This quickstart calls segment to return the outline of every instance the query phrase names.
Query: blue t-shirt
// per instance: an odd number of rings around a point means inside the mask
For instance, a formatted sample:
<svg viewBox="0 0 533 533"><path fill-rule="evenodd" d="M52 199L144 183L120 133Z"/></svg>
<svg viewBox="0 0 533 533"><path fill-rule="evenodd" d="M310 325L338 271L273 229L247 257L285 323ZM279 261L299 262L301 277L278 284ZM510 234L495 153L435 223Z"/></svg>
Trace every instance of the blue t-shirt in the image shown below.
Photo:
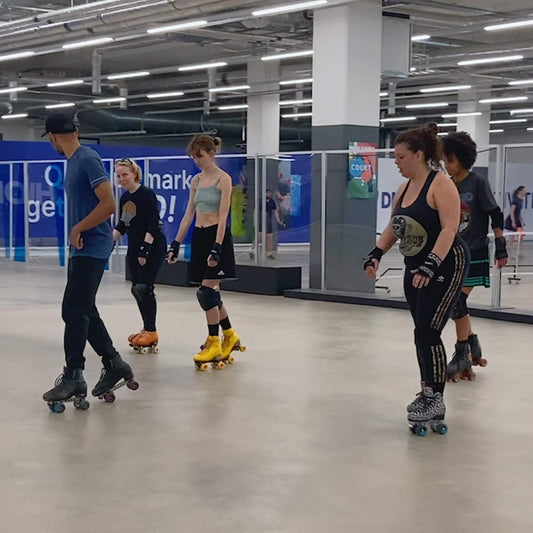
<svg viewBox="0 0 533 533"><path fill-rule="evenodd" d="M64 186L67 197L67 222L69 234L74 226L83 219L95 208L99 200L93 189L98 185L109 180L99 155L89 147L81 145L68 160ZM111 221L108 219L100 224L82 233L83 243L83 248L79 250L70 245L70 257L80 256L108 259L113 247L113 239Z"/></svg>

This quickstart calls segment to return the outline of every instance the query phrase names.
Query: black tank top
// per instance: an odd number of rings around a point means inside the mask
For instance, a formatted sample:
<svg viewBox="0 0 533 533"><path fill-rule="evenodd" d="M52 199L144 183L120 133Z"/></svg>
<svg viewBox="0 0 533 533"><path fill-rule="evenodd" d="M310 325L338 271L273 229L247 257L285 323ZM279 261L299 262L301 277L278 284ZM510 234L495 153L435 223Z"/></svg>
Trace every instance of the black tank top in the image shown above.
<svg viewBox="0 0 533 533"><path fill-rule="evenodd" d="M438 211L430 207L427 202L427 193L437 173L432 170L426 179L421 191L415 201L407 207L402 207L403 200L411 182L409 181L402 194L392 217L392 228L396 237L400 239L399 249L405 258L405 264L411 266L417 266L424 261L429 252L433 249L435 243L441 231L441 226Z"/></svg>

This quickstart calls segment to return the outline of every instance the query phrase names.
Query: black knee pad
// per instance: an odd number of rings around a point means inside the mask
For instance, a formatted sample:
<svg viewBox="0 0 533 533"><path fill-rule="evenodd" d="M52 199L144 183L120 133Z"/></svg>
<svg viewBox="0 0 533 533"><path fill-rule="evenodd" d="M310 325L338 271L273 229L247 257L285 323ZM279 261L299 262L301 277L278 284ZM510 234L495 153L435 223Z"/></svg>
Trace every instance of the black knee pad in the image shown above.
<svg viewBox="0 0 533 533"><path fill-rule="evenodd" d="M153 293L153 285L150 285L139 283L135 284L132 284L131 288L131 292L136 299L141 299L144 297Z"/></svg>
<svg viewBox="0 0 533 533"><path fill-rule="evenodd" d="M216 307L220 308L222 305L221 297L220 296L220 292L216 290L206 286L200 286L197 292L197 298L199 303L201 307L204 311L208 311Z"/></svg>
<svg viewBox="0 0 533 533"><path fill-rule="evenodd" d="M468 295L461 290L460 293L453 306L451 315L452 319L459 319L469 314L467 305L467 301Z"/></svg>

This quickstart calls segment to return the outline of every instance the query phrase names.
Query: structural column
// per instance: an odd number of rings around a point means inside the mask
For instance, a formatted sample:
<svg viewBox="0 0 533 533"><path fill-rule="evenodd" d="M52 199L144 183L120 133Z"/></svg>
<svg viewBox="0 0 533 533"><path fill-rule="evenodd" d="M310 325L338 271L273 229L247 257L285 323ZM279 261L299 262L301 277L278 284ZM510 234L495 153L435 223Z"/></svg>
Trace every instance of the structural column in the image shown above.
<svg viewBox="0 0 533 533"><path fill-rule="evenodd" d="M381 0L371 2L359 2L337 7L325 8L314 11L313 101L312 138L313 150L347 150L349 143L354 141L379 144L379 96L381 67L382 25ZM325 249L322 248L322 224L313 223L311 233L310 288L320 288L324 277L325 289L358 292L374 292L374 285L364 274L361 267L364 255L375 246L377 197L363 199L348 198L348 157L344 155L328 155L327 160L327 174L325 194ZM313 172L312 221L319 222L322 215L321 168L315 157ZM325 265L321 263L325 254Z"/></svg>
<svg viewBox="0 0 533 533"><path fill-rule="evenodd" d="M479 151L485 149L489 146L490 131L490 105L486 104L480 104L476 93L470 91L466 92L459 92L458 113L482 113L477 115L457 116L457 132L463 131L469 134L476 143ZM489 164L489 151L479 153L476 163L476 169L482 171L486 177Z"/></svg>

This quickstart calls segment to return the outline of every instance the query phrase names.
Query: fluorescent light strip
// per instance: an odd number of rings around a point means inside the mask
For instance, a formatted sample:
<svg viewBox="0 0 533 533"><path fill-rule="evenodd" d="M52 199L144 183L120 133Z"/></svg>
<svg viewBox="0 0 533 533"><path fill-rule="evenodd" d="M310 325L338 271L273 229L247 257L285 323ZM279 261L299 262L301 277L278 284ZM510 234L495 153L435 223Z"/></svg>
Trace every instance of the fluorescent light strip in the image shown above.
<svg viewBox="0 0 533 533"><path fill-rule="evenodd" d="M150 71L138 71L136 72L124 73L120 74L116 74L108 75L106 79L111 80L125 79L132 78L145 77L150 75Z"/></svg>
<svg viewBox="0 0 533 533"><path fill-rule="evenodd" d="M47 109L58 109L63 108L74 107L75 105L75 103L70 103L72 102L68 103L63 103L47 105L44 107Z"/></svg>
<svg viewBox="0 0 533 533"><path fill-rule="evenodd" d="M32 56L36 53L32 51L24 51L26 52L21 52L9 54L0 55L0 61L8 61L8 60L24 58Z"/></svg>
<svg viewBox="0 0 533 533"><path fill-rule="evenodd" d="M449 132L440 132L436 134L440 137L447 136Z"/></svg>
<svg viewBox="0 0 533 533"><path fill-rule="evenodd" d="M516 97L509 97L495 98L491 98L479 100L479 103L497 103L512 102L516 102L528 100L528 96L518 96Z"/></svg>
<svg viewBox="0 0 533 533"><path fill-rule="evenodd" d="M279 104L281 106L290 106L295 105L293 106L302 105L309 105L313 103L313 99L302 99L298 100L290 100L280 101Z"/></svg>
<svg viewBox="0 0 533 533"><path fill-rule="evenodd" d="M103 38L89 39L91 40L79 41L65 44L61 47L66 50L82 48L83 47L95 46L100 44L104 44L115 40L111 37L101 37Z"/></svg>
<svg viewBox="0 0 533 533"><path fill-rule="evenodd" d="M84 83L84 80L80 79L77 79L73 80L69 80L58 82L53 82L47 83L48 88L49 87L60 87L67 86L80 85Z"/></svg>
<svg viewBox="0 0 533 533"><path fill-rule="evenodd" d="M301 113L285 114L281 114L282 118L291 118L306 117L310 117L314 114L311 112L307 112L309 113Z"/></svg>
<svg viewBox="0 0 533 533"><path fill-rule="evenodd" d="M0 94L5 94L18 92L25 91L29 88L22 86L15 86L17 87L4 88L0 89Z"/></svg>
<svg viewBox="0 0 533 533"><path fill-rule="evenodd" d="M458 123L437 123L437 126L440 127L457 127Z"/></svg>
<svg viewBox="0 0 533 533"><path fill-rule="evenodd" d="M504 131L504 129L493 129L489 130L489 133L503 133Z"/></svg>
<svg viewBox="0 0 533 533"><path fill-rule="evenodd" d="M291 52L285 53L265 56L261 57L261 61L266 61L286 59L292 58L309 56L313 55L313 50L305 50L307 51Z"/></svg>
<svg viewBox="0 0 533 533"><path fill-rule="evenodd" d="M533 25L533 20L529 19L531 20L517 21L519 22L504 23L486 26L484 29L486 31L493 31L510 29L529 26Z"/></svg>
<svg viewBox="0 0 533 533"><path fill-rule="evenodd" d="M416 35L411 37L411 41L416 42L423 41L427 40L431 38L431 36L427 34L423 34L419 35Z"/></svg>
<svg viewBox="0 0 533 533"><path fill-rule="evenodd" d="M528 127L530 128L526 128L527 131L533 131L533 127Z"/></svg>
<svg viewBox="0 0 533 533"><path fill-rule="evenodd" d="M207 25L209 21L203 20L196 20L192 21L163 26L149 29L147 31L148 34L154 34L189 29L202 27Z"/></svg>
<svg viewBox="0 0 533 533"><path fill-rule="evenodd" d="M460 90L471 89L472 85L457 85L453 86L445 86L439 87L425 88L420 90L421 93L431 93L436 92L453 91Z"/></svg>
<svg viewBox="0 0 533 533"><path fill-rule="evenodd" d="M409 116L407 117L389 117L381 119L380 118L380 122L393 122L410 121L415 120L418 118L413 116Z"/></svg>
<svg viewBox="0 0 533 533"><path fill-rule="evenodd" d="M461 113L456 113L444 114L440 116L443 118L450 118L461 117L478 116L482 115L482 112L465 112Z"/></svg>
<svg viewBox="0 0 533 533"><path fill-rule="evenodd" d="M315 1L310 1L293 4L286 5L270 8L253 11L252 14L255 17L259 17L268 15L272 15L297 11L319 7L327 5L327 0L313 0Z"/></svg>
<svg viewBox="0 0 533 533"><path fill-rule="evenodd" d="M180 67L177 69L181 72L197 70L214 68L227 66L227 62L216 62L212 63L208 63L186 66Z"/></svg>
<svg viewBox="0 0 533 533"><path fill-rule="evenodd" d="M511 110L509 115L512 115L524 113L533 113L533 108L524 108L520 109Z"/></svg>
<svg viewBox="0 0 533 533"><path fill-rule="evenodd" d="M527 122L527 118L523 118L519 119L506 119L489 121L489 124L501 124L520 123Z"/></svg>
<svg viewBox="0 0 533 533"><path fill-rule="evenodd" d="M476 59L460 61L456 65L462 66L493 63L511 61L522 60L524 56L520 55L511 55L509 56L503 56L490 58Z"/></svg>
<svg viewBox="0 0 533 533"><path fill-rule="evenodd" d="M387 97L389 93L387 92L380 92L379 95L379 97Z"/></svg>
<svg viewBox="0 0 533 533"><path fill-rule="evenodd" d="M112 103L116 103L126 101L126 97L116 97L112 98L108 98L98 99L93 100L93 103L98 104Z"/></svg>
<svg viewBox="0 0 533 533"><path fill-rule="evenodd" d="M233 110L246 109L248 108L248 104L239 104L237 105L232 105L222 106L218 107L218 109L223 111L228 110Z"/></svg>
<svg viewBox="0 0 533 533"><path fill-rule="evenodd" d="M172 92L151 93L147 94L146 96L151 99L162 98L180 96L184 96L184 93L180 91L170 91Z"/></svg>
<svg viewBox="0 0 533 533"><path fill-rule="evenodd" d="M406 109L427 108L447 107L449 105L446 101L442 103L435 103L415 104L410 104L405 106Z"/></svg>
<svg viewBox="0 0 533 533"><path fill-rule="evenodd" d="M13 119L25 118L29 115L26 113L19 113L21 114L16 114L4 115L3 114L1 118L6 120Z"/></svg>
<svg viewBox="0 0 533 533"><path fill-rule="evenodd" d="M209 89L209 92L214 93L224 92L228 92L240 90L245 90L250 89L250 85L234 85L236 86L231 86L212 88Z"/></svg>
<svg viewBox="0 0 533 533"><path fill-rule="evenodd" d="M313 83L313 78L301 78L303 79L287 80L281 81L280 80L279 85L285 86L283 85L293 85L302 84Z"/></svg>
<svg viewBox="0 0 533 533"><path fill-rule="evenodd" d="M526 80L517 80L509 82L508 84L513 86L518 85L522 85L533 84L533 79L528 79Z"/></svg>

